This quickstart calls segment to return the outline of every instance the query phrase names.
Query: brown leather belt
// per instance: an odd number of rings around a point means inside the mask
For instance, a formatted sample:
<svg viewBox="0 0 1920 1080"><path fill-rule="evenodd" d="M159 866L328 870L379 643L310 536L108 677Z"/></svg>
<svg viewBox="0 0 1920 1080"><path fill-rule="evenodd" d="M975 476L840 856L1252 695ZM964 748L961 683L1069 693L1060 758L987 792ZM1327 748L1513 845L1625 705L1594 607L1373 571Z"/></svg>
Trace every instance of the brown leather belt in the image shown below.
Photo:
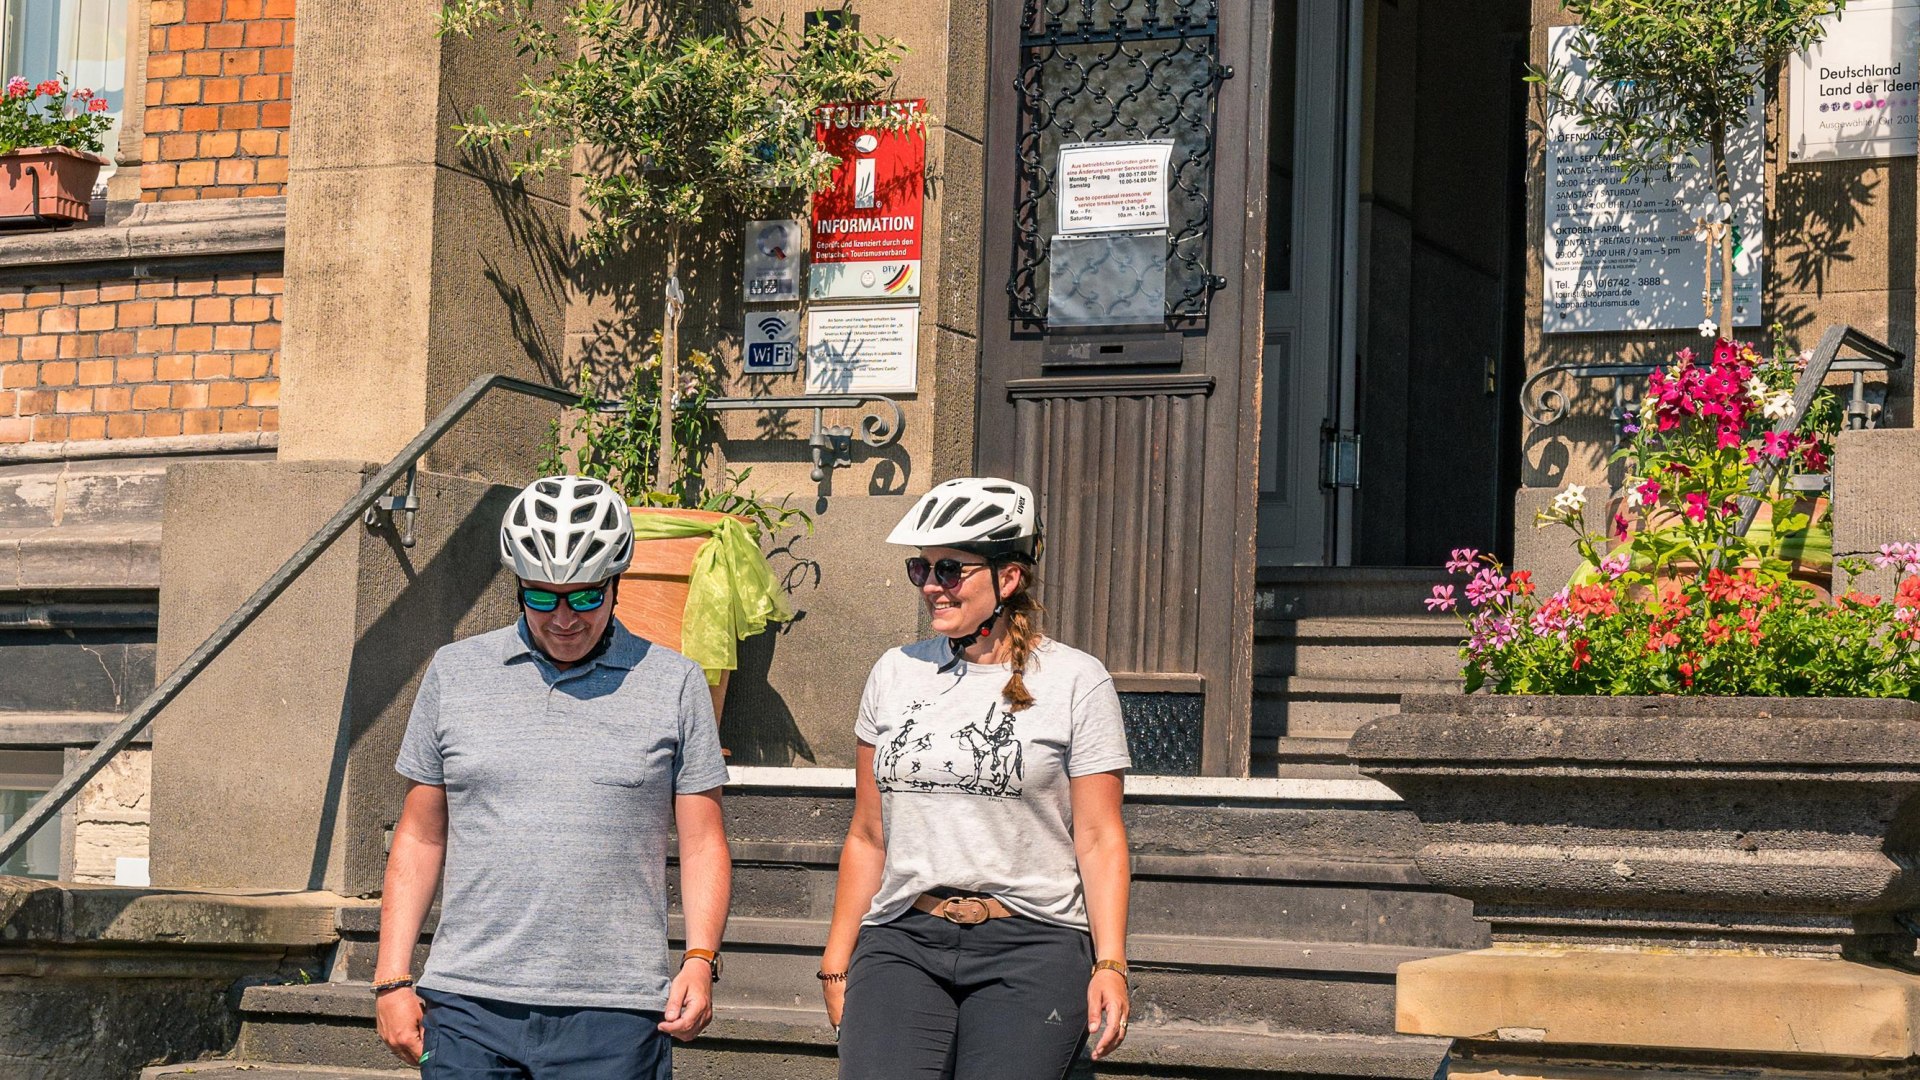
<svg viewBox="0 0 1920 1080"><path fill-rule="evenodd" d="M960 925L975 925L992 919L1012 917L1014 913L995 898L988 896L957 896L943 899L928 892L916 898L911 906L915 909Z"/></svg>

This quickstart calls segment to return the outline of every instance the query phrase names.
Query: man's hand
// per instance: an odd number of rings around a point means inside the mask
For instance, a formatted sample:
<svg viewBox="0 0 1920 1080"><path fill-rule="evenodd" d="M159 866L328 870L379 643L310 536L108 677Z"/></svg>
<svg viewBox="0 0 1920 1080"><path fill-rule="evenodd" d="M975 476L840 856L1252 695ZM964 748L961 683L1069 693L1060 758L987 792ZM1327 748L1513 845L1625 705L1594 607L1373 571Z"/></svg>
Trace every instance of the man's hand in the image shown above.
<svg viewBox="0 0 1920 1080"><path fill-rule="evenodd" d="M378 1034L387 1047L407 1066L418 1066L423 1049L423 1012L421 1002L412 987L402 987L380 993L376 1000Z"/></svg>
<svg viewBox="0 0 1920 1080"><path fill-rule="evenodd" d="M660 1030L682 1042L690 1042L708 1026L712 1019L712 970L705 960L696 957L686 960L671 986Z"/></svg>

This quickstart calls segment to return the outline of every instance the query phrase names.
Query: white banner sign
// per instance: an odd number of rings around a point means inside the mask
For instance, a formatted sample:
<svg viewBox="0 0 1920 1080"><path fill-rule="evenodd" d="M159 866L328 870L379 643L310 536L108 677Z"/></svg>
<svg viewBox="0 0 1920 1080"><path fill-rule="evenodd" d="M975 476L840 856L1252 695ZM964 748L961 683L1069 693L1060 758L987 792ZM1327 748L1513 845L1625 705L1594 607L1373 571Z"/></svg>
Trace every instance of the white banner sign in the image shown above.
<svg viewBox="0 0 1920 1080"><path fill-rule="evenodd" d="M749 302L792 301L799 299L801 247L804 235L801 222L796 220L750 221L746 227L743 289L744 299Z"/></svg>
<svg viewBox="0 0 1920 1080"><path fill-rule="evenodd" d="M1703 320L1707 248L1696 236L1696 221L1717 205L1706 148L1676 165L1672 177L1627 180L1573 116L1557 109L1548 122L1546 145L1543 330L1547 332L1635 331L1694 328ZM1763 103L1758 93L1750 103L1748 124L1732 135L1729 165L1733 187L1735 267L1733 300L1736 326L1758 326L1760 319L1761 258L1765 204L1762 167ZM1569 71L1571 85L1578 86L1585 69L1571 49L1578 27L1556 27L1548 32L1552 65Z"/></svg>
<svg viewBox="0 0 1920 1080"><path fill-rule="evenodd" d="M917 355L920 308L915 304L812 307L808 317L806 392L810 394L858 393L911 393L917 390Z"/></svg>
<svg viewBox="0 0 1920 1080"><path fill-rule="evenodd" d="M1169 164L1174 144L1172 140L1135 141L1063 144L1059 149L1057 164L1057 234L1063 235L1161 229L1168 227Z"/></svg>
<svg viewBox="0 0 1920 1080"><path fill-rule="evenodd" d="M1789 77L1790 107L1789 157L1793 162L1914 156L1920 140L1920 37L1920 4L1912 0L1852 0L1840 15L1829 17L1827 35L1818 46L1791 59Z"/></svg>

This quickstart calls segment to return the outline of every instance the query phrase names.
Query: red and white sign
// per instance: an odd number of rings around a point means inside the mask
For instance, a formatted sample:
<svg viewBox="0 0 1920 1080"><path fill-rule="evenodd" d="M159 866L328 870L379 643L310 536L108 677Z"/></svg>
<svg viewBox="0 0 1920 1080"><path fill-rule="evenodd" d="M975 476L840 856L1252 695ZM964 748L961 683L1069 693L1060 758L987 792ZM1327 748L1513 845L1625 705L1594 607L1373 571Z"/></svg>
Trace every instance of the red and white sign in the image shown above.
<svg viewBox="0 0 1920 1080"><path fill-rule="evenodd" d="M809 296L814 299L911 298L920 296L923 194L925 174L924 100L828 105L816 114L816 136L823 149L840 159L828 189L815 194L812 207Z"/></svg>

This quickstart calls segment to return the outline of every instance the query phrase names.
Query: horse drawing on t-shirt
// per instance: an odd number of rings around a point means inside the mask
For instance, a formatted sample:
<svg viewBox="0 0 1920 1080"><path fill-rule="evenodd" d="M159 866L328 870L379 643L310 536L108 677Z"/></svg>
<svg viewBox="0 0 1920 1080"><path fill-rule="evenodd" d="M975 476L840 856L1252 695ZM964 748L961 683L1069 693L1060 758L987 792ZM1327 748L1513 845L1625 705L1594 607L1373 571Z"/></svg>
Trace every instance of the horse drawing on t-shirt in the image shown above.
<svg viewBox="0 0 1920 1080"><path fill-rule="evenodd" d="M903 789L933 792L951 792L1003 798L1019 798L1024 774L1022 744L1017 733L1015 715L997 702L990 706L984 716L949 733L945 738L957 745L951 755L940 755L934 748L936 737L921 727L922 716L916 715L929 703L916 701L905 710L909 714L896 733L876 751L875 772L880 791Z"/></svg>

